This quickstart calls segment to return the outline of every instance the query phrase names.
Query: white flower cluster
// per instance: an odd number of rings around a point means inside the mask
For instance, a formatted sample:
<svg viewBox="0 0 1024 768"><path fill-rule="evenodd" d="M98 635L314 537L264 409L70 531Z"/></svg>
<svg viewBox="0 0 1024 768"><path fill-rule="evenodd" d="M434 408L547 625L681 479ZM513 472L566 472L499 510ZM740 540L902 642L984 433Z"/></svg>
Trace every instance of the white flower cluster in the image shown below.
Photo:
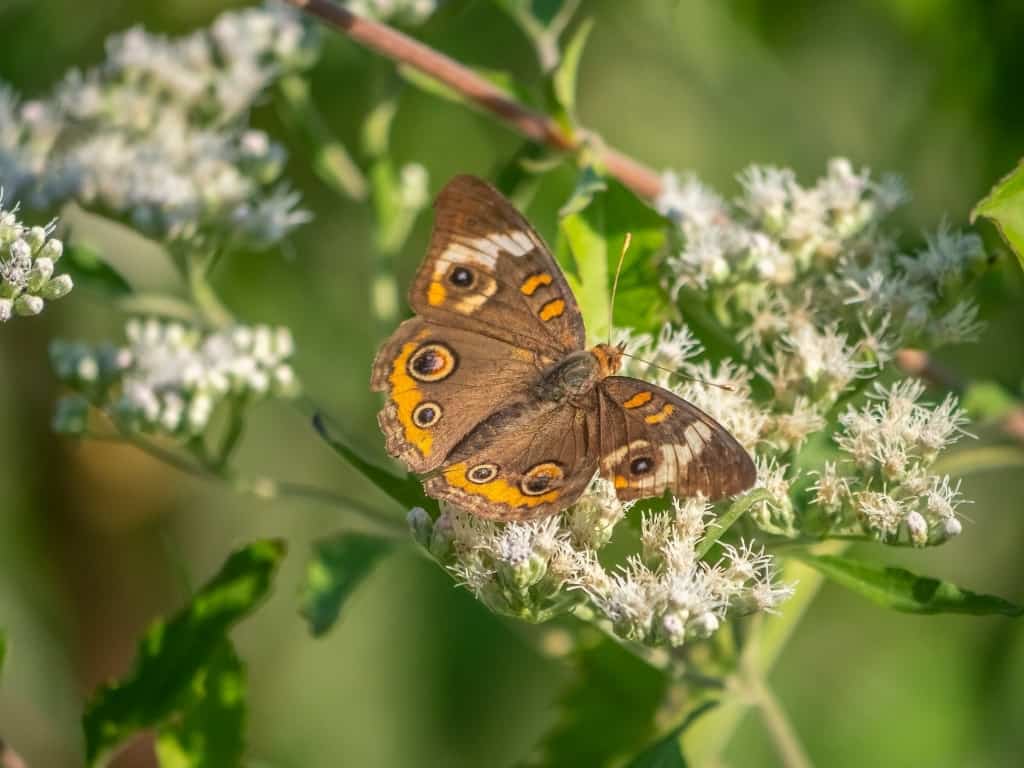
<svg viewBox="0 0 1024 768"><path fill-rule="evenodd" d="M53 207L69 199L124 217L149 234L172 240L199 240L210 246L233 245L260 247L275 243L309 216L296 208L298 197L278 185L286 153L264 133L247 127L248 113L275 80L312 62L316 51L312 37L295 15L279 4L222 14L210 28L173 40L135 28L107 40L107 60L94 70L70 72L47 99L20 102L9 88L0 86L0 175L32 207Z"/></svg>
<svg viewBox="0 0 1024 768"><path fill-rule="evenodd" d="M697 549L704 535L710 508L701 499L673 500L671 511L646 513L643 517L640 553L629 558L625 567L610 571L598 560L598 552L611 538L613 528L630 506L617 500L613 487L597 478L579 503L560 515L524 523L495 524L450 507L434 523L423 509L413 509L408 518L416 539L493 611L537 622L587 604L621 637L650 645L681 646L687 639L711 636L726 616L773 609L792 594L792 587L777 584L772 557L749 546L723 546L723 557L715 564L698 558Z"/></svg>
<svg viewBox="0 0 1024 768"><path fill-rule="evenodd" d="M347 8L358 15L386 22L407 25L416 25L424 23L438 8L443 0L347 0L344 4Z"/></svg>
<svg viewBox="0 0 1024 768"><path fill-rule="evenodd" d="M0 189L0 323L6 323L13 315L34 316L42 311L46 301L59 299L67 295L73 287L72 279L66 274L55 274L55 264L62 257L63 247L61 240L50 237L53 227L52 223L45 227L27 227L18 220L18 205L8 210L3 207L3 193Z"/></svg>
<svg viewBox="0 0 1024 768"><path fill-rule="evenodd" d="M959 298L960 289L986 265L986 255L977 236L942 230L916 254L902 254L881 227L884 218L906 199L901 183L893 177L874 182L867 170L855 171L849 161L840 158L830 161L826 175L810 187L800 186L792 170L753 165L738 177L743 192L731 206L692 176L665 174L657 208L680 225L681 244L667 262L672 290L699 289L708 294L720 320L741 339L748 354L795 342L792 337L799 327L832 327L830 333L852 347L868 362L885 362L895 347L913 344L930 346L973 339L979 329L975 304Z"/></svg>
<svg viewBox="0 0 1024 768"><path fill-rule="evenodd" d="M105 345L94 347L79 343L55 342L51 348L51 358L58 377L95 405L109 411L122 425L140 431L154 431L176 436L198 435L206 429L218 404L231 399L246 402L268 396L289 397L298 392L298 382L289 361L294 349L291 333L285 327L239 326L211 333L177 323L149 319L129 321L126 327L127 345L120 347ZM65 414L75 410L64 405Z"/></svg>
<svg viewBox="0 0 1024 768"><path fill-rule="evenodd" d="M826 463L812 489L811 508L821 514L829 533L866 533L886 543L908 542L916 546L940 543L962 532L956 509L963 503L957 483L947 475L932 475L930 468L941 450L955 442L964 434L965 415L951 395L936 407L930 409L920 402L925 387L918 381L905 380L888 388L876 383L866 405L858 409L850 407L839 417L841 428L836 441L844 455L842 461Z"/></svg>

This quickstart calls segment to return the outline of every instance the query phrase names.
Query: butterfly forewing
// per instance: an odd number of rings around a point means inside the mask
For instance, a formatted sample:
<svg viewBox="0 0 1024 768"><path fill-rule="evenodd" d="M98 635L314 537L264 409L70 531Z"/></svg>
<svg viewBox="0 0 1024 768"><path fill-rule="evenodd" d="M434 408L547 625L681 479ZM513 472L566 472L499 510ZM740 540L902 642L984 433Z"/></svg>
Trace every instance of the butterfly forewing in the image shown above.
<svg viewBox="0 0 1024 768"><path fill-rule="evenodd" d="M624 500L659 496L667 490L682 497L700 494L712 501L731 496L750 488L756 480L756 469L747 452L727 430L702 411L669 391L655 385L631 378L612 376L598 384L599 404L594 416L600 448L600 472L615 486L618 497Z"/></svg>
<svg viewBox="0 0 1024 768"><path fill-rule="evenodd" d="M416 472L426 472L440 465L454 446L495 411L529 398L528 383L539 374L531 352L451 326L436 325L415 317L404 322L379 351L373 367L372 389L388 393L385 406L378 415L378 421L387 438L386 450Z"/></svg>
<svg viewBox="0 0 1024 768"><path fill-rule="evenodd" d="M417 313L432 321L469 330L531 350L550 362L584 345L585 334L582 319L570 289L549 248L519 212L494 188L476 177L456 176L441 190L435 203L436 216L428 253L410 290L410 304Z"/></svg>

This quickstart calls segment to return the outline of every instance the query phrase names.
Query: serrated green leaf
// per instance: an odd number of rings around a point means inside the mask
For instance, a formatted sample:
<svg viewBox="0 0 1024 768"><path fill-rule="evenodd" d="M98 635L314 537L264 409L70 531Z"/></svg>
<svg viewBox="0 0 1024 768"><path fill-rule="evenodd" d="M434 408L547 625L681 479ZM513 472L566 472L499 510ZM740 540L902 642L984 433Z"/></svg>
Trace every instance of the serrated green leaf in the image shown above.
<svg viewBox="0 0 1024 768"><path fill-rule="evenodd" d="M983 216L992 220L1002 236L1017 256L1022 268L1024 268L1024 159L1017 167L993 187L989 194L976 205L971 214L971 223L979 216Z"/></svg>
<svg viewBox="0 0 1024 768"><path fill-rule="evenodd" d="M572 255L575 268L566 275L585 320L590 339L602 340L607 336L610 320L608 264L608 248L603 201L594 199L581 210L561 218L559 235L564 238Z"/></svg>
<svg viewBox="0 0 1024 768"><path fill-rule="evenodd" d="M245 728L247 683L244 663L240 660L228 640L224 639L210 656L208 661L196 674L182 698L179 708L180 716L164 724L157 732L155 750L160 768L222 768L241 765L245 744Z"/></svg>
<svg viewBox="0 0 1024 768"><path fill-rule="evenodd" d="M111 750L140 729L158 725L188 702L189 687L225 641L227 631L256 607L268 593L276 570L285 552L285 544L278 540L261 540L232 553L216 575L170 621L158 620L144 633L132 672L123 681L105 685L94 695L83 717L87 764L94 766Z"/></svg>
<svg viewBox="0 0 1024 768"><path fill-rule="evenodd" d="M686 768L687 764L681 749L680 738L683 732L695 721L708 711L717 706L717 702L711 701L698 706L685 717L682 723L637 756L628 764L627 768Z"/></svg>
<svg viewBox="0 0 1024 768"><path fill-rule="evenodd" d="M592 638L575 653L576 674L562 698L558 721L543 739L527 763L532 768L599 768L635 751L653 735L655 714L664 697L668 684L665 674L641 660L608 637L601 635Z"/></svg>
<svg viewBox="0 0 1024 768"><path fill-rule="evenodd" d="M435 513L439 512L436 500L425 496L422 485L416 477L410 474L400 477L366 459L344 441L330 432L322 413L318 412L313 417L313 425L323 440L343 459L380 490L395 501L406 510L416 506L421 506Z"/></svg>
<svg viewBox="0 0 1024 768"><path fill-rule="evenodd" d="M370 573L379 561L391 551L391 544L383 538L357 532L344 532L316 543L314 556L307 565L306 576L303 586L301 612L308 622L311 633L315 636L321 636L334 625L346 600Z"/></svg>
<svg viewBox="0 0 1024 768"><path fill-rule="evenodd" d="M979 615L1003 615L1013 617L1024 615L1024 609L996 596L979 594L962 589L952 583L929 577L920 576L901 568L834 555L813 555L809 553L794 553L789 555L807 564L832 581L884 607L904 612L927 614L948 613Z"/></svg>

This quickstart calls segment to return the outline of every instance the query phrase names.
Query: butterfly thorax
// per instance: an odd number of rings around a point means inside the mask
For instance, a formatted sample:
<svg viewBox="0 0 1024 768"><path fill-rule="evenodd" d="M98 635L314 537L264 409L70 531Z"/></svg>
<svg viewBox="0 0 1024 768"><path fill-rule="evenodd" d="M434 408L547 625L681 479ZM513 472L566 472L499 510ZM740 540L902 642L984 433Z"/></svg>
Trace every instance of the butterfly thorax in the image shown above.
<svg viewBox="0 0 1024 768"><path fill-rule="evenodd" d="M543 371L535 389L536 394L540 399L559 403L580 399L593 390L597 383L616 372L621 362L621 351L617 348L602 343L588 350L582 350L572 353Z"/></svg>

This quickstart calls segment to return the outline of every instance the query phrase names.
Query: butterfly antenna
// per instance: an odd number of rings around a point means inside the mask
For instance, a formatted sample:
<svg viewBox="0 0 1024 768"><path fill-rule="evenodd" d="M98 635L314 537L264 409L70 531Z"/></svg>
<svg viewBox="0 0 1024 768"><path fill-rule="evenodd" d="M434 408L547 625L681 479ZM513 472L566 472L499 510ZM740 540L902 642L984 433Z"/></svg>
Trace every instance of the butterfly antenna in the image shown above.
<svg viewBox="0 0 1024 768"><path fill-rule="evenodd" d="M675 370L669 369L638 357L622 350L621 355L637 360L637 361L655 368L671 375L674 375L700 383L704 385L721 389L728 391L735 391L734 387L728 385L710 381Z"/></svg>
<svg viewBox="0 0 1024 768"><path fill-rule="evenodd" d="M608 342L609 346L611 345L612 337L615 300L619 279L624 261L625 256L630 245L632 236L630 232L626 232L625 238L616 269L611 294L609 319Z"/></svg>

